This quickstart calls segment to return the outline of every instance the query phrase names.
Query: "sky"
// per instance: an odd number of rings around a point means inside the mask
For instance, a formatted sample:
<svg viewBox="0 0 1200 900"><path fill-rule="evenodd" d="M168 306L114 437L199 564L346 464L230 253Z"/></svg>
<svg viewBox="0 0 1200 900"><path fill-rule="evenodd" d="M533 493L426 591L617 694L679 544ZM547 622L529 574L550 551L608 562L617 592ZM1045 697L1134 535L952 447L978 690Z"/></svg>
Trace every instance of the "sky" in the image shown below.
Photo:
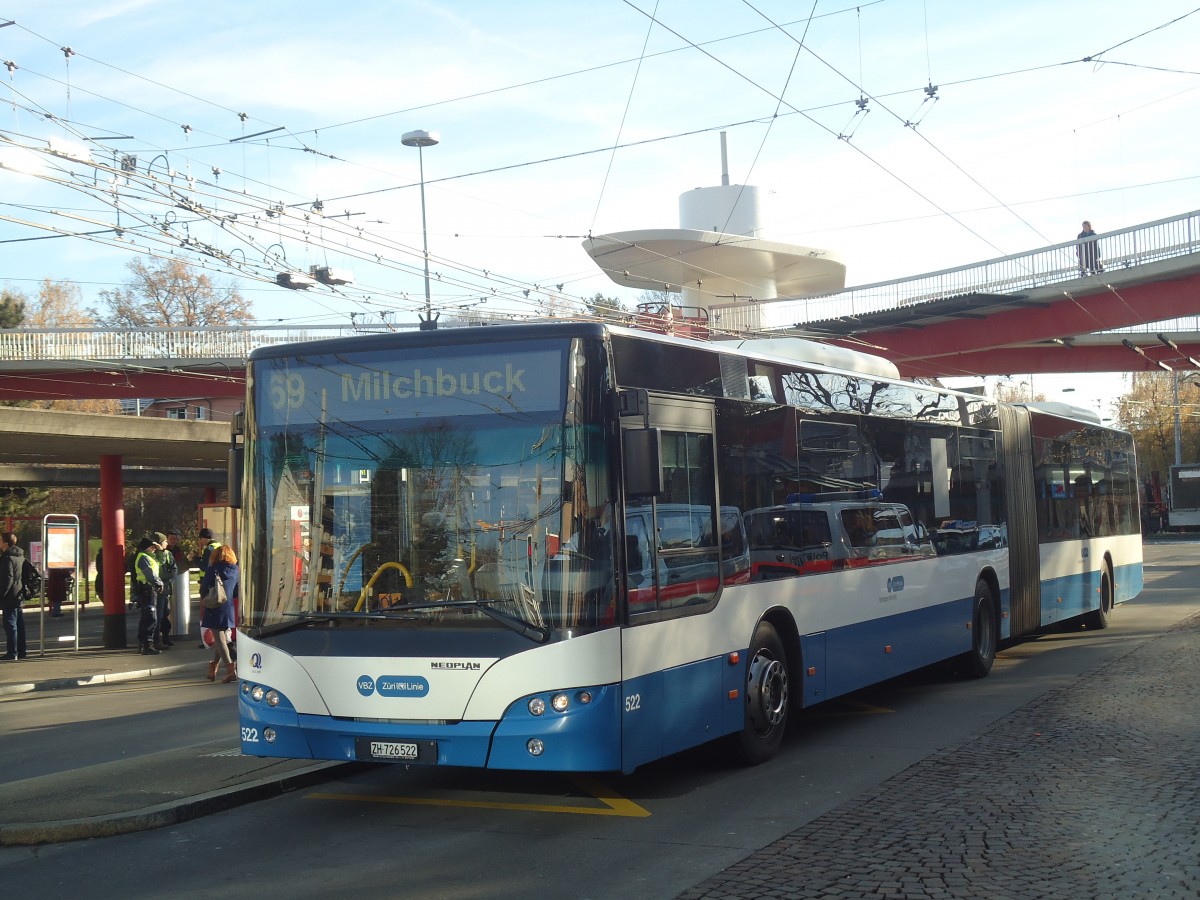
<svg viewBox="0 0 1200 900"><path fill-rule="evenodd" d="M262 324L306 325L415 320L420 310L530 314L570 306L599 292L633 303L638 293L609 282L580 246L587 234L678 226L678 195L720 182L720 132L728 134L730 181L760 188L766 239L832 250L846 262L848 286L905 277L1071 240L1085 218L1101 233L1196 209L1200 115L1200 14L1189 2L876 0L855 5L834 0L525 0L521 3L360 0L345 4L160 0L0 0L0 252L0 286L33 295L44 278L76 282L86 307L130 277L125 265L137 255L180 256L244 294ZM1034 392L1092 408L1123 388L1120 377L1034 376ZM315 265L353 273L353 284L297 292L274 284L277 271L308 272ZM440 143L418 151L400 139L418 128L436 133ZM425 296L422 246L430 253L429 301Z"/></svg>

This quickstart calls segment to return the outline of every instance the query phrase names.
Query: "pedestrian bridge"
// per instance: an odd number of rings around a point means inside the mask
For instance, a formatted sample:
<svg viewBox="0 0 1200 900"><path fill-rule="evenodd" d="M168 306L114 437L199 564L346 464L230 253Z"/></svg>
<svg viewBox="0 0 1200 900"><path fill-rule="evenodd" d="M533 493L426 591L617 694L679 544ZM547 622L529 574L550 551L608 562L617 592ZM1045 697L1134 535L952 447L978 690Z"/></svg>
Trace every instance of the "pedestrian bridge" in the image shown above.
<svg viewBox="0 0 1200 900"><path fill-rule="evenodd" d="M1103 272L1080 272L1076 241L907 278L855 287L827 295L713 307L713 334L797 335L870 350L893 360L906 377L1140 370L1157 367L1188 368L1200 357L1200 210L1098 235ZM244 364L251 351L260 347L359 334L371 330L358 323L339 326L230 326L191 328L0 330L0 399L37 399L242 396L245 383ZM418 327L379 325L377 331ZM1159 335L1177 345L1173 351Z"/></svg>
<svg viewBox="0 0 1200 900"><path fill-rule="evenodd" d="M1081 271L1077 240L1022 253L902 279L855 287L827 295L718 307L712 313L717 328L735 330L752 326L778 334L796 334L879 353L895 362L906 377L1144 370L1162 362L1172 368L1193 368L1188 357L1200 357L1200 210L1098 235L1097 242L1102 272ZM1174 342L1182 352L1173 352L1158 334ZM1145 351L1143 355L1127 347L1126 341Z"/></svg>

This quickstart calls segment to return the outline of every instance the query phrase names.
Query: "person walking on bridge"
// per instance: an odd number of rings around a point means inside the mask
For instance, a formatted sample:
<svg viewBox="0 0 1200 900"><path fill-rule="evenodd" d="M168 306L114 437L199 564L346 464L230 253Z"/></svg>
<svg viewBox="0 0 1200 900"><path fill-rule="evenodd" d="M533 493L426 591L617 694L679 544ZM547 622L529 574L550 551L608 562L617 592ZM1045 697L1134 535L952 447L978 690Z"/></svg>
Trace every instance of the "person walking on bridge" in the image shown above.
<svg viewBox="0 0 1200 900"><path fill-rule="evenodd" d="M24 559L23 551L17 546L15 533L3 531L0 535L0 608L3 612L3 620L8 652L2 658L6 660L26 659L26 636L22 605L25 598L22 574Z"/></svg>
<svg viewBox="0 0 1200 900"><path fill-rule="evenodd" d="M1103 272L1104 268L1100 261L1100 252L1098 240L1090 222L1085 220L1082 224L1082 230L1077 237L1077 254L1081 276Z"/></svg>

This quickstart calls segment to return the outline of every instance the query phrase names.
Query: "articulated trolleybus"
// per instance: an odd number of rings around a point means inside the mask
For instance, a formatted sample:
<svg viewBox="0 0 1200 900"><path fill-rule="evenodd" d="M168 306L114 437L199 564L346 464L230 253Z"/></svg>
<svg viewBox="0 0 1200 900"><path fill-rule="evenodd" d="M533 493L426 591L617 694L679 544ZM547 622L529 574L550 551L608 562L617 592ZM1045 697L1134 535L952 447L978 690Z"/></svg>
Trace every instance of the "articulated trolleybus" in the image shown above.
<svg viewBox="0 0 1200 900"><path fill-rule="evenodd" d="M257 350L250 359L248 402L231 457L232 499L244 508L239 653L241 750L252 755L554 771L623 771L720 737L746 763L774 755L793 711L945 659L970 676L987 675L1000 643L1070 619L1097 629L1142 586L1137 479L1132 438L1066 406L998 405L982 397L901 381L888 362L847 351L831 366L831 348L787 340L706 342L591 323L557 322L363 336Z"/></svg>

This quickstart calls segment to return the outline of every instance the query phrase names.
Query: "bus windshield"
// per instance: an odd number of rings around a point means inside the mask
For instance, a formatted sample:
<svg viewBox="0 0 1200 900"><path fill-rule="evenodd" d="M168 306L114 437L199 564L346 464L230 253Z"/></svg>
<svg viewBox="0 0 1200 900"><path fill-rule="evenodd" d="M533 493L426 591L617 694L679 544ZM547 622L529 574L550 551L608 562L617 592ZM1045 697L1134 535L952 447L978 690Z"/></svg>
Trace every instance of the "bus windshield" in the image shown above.
<svg viewBox="0 0 1200 900"><path fill-rule="evenodd" d="M611 537L598 520L598 511L610 506L601 427L585 415L584 364L579 342L543 341L503 346L343 351L335 355L262 359L253 366L252 415L256 439L246 447L252 479L242 624L262 634L294 624L353 624L369 628L420 627L502 627L520 622L545 637L550 630L594 626L613 601Z"/></svg>

